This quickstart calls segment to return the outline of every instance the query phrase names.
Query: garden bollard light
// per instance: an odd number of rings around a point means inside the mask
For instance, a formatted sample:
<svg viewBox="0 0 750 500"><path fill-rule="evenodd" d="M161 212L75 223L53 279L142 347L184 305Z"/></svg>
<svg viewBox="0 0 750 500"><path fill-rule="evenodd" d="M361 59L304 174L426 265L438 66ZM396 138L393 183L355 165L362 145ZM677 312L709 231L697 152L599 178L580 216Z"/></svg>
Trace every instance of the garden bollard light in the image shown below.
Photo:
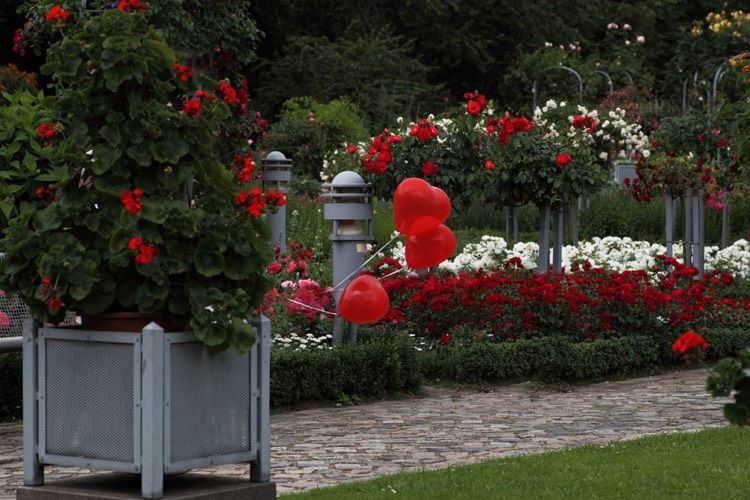
<svg viewBox="0 0 750 500"><path fill-rule="evenodd" d="M324 207L324 219L334 222L330 238L332 242L333 270L334 296L337 305L347 283L341 283L357 277L355 271L366 262L367 243L373 240L373 230L372 185L367 183L356 172L344 171L335 176L331 183L323 185L323 196L327 202ZM339 345L343 339L343 321L339 316L334 320L333 345ZM357 325L351 325L349 330L350 334L350 342L355 342L357 337Z"/></svg>
<svg viewBox="0 0 750 500"><path fill-rule="evenodd" d="M267 155L265 159L260 162L262 183L263 191L273 190L281 192L286 196L288 192L291 179L292 160L286 158L282 152L274 151ZM286 252L286 205L278 207L277 213L268 213L267 220L271 228L272 237L271 239L272 249L278 246L282 254Z"/></svg>

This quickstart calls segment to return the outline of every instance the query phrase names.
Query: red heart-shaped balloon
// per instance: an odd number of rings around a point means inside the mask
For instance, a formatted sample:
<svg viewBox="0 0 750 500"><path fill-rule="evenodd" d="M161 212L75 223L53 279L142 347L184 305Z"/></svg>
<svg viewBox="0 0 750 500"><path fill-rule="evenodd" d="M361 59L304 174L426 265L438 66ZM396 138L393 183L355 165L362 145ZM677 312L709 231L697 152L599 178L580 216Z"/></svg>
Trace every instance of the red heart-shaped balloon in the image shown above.
<svg viewBox="0 0 750 500"><path fill-rule="evenodd" d="M441 189L433 186L422 179L416 178L407 178L399 184L394 194L394 216L396 228L404 235L412 235L426 232L436 227L447 219L451 212L451 203L446 193Z"/></svg>
<svg viewBox="0 0 750 500"><path fill-rule="evenodd" d="M343 291L338 304L339 313L342 318L353 323L369 323L377 321L384 317L389 310L390 304L388 295L378 280L373 275L361 275L350 282Z"/></svg>
<svg viewBox="0 0 750 500"><path fill-rule="evenodd" d="M456 239L454 234L447 226L440 224L435 228L427 232L409 236L406 241L406 261L409 267L416 269L422 269L438 265L450 256L456 248Z"/></svg>

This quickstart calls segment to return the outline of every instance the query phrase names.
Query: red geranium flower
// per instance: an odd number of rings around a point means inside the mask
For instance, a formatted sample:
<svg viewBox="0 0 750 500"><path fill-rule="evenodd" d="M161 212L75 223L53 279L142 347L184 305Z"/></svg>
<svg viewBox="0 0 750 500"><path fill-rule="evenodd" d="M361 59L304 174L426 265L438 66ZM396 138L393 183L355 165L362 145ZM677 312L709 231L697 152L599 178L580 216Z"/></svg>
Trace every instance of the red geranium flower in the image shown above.
<svg viewBox="0 0 750 500"><path fill-rule="evenodd" d="M47 303L47 307L50 312L54 314L57 310L59 310L62 305L62 301L58 298L56 297L52 297Z"/></svg>
<svg viewBox="0 0 750 500"><path fill-rule="evenodd" d="M221 96L226 103L231 106L237 105L239 103L239 99L236 90L230 85L228 81L222 79L219 83L216 93Z"/></svg>
<svg viewBox="0 0 750 500"><path fill-rule="evenodd" d="M685 354L693 351L699 348L705 350L707 349L709 345L702 336L693 331L688 330L673 343L672 348L673 351L680 354Z"/></svg>
<svg viewBox="0 0 750 500"><path fill-rule="evenodd" d="M201 108L200 99L196 98L188 99L183 106L183 111L186 115L191 117L195 119L199 119L201 114Z"/></svg>
<svg viewBox="0 0 750 500"><path fill-rule="evenodd" d="M569 154L565 153L560 153L556 156L555 161L555 163L559 166L565 166L572 162L573 160L571 156Z"/></svg>
<svg viewBox="0 0 750 500"><path fill-rule="evenodd" d="M37 134L44 140L49 140L53 138L57 131L55 122L42 122L36 129Z"/></svg>
<svg viewBox="0 0 750 500"><path fill-rule="evenodd" d="M180 82L187 83L194 75L194 69L190 66L179 64L174 64L174 70Z"/></svg>
<svg viewBox="0 0 750 500"><path fill-rule="evenodd" d="M141 200L143 193L141 189L137 188L131 192L127 192L127 191L120 193L120 198L127 211L135 215L139 214L142 208L143 204Z"/></svg>

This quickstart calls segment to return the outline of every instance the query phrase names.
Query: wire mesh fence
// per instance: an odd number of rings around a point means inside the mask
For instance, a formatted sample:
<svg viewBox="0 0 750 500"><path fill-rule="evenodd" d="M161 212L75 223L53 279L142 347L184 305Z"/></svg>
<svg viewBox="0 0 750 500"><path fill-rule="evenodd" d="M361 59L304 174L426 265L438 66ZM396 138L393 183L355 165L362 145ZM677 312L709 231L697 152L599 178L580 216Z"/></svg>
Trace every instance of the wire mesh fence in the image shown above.
<svg viewBox="0 0 750 500"><path fill-rule="evenodd" d="M6 294L0 290L0 337L10 337L21 336L23 323L30 315L28 308L21 300L19 296L15 295Z"/></svg>
<svg viewBox="0 0 750 500"><path fill-rule="evenodd" d="M0 289L0 338L7 337L18 337L22 336L22 329L24 321L31 316L28 308L23 302L19 296L14 294L7 294ZM78 323L75 313L69 312L61 325L70 326Z"/></svg>

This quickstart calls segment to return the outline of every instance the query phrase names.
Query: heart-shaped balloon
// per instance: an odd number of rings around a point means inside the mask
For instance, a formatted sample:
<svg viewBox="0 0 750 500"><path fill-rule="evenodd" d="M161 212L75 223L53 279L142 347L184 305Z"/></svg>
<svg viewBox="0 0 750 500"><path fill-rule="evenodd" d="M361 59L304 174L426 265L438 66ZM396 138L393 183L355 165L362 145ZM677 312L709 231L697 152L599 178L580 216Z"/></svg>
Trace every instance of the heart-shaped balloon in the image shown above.
<svg viewBox="0 0 750 500"><path fill-rule="evenodd" d="M447 219L451 212L451 203L446 193L441 189L433 186L422 179L416 178L409 178L402 181L398 186L394 194L394 216L396 228L404 235L413 235L426 232L436 227Z"/></svg>
<svg viewBox="0 0 750 500"><path fill-rule="evenodd" d="M435 228L427 232L409 236L406 241L406 261L409 267L416 269L422 269L438 265L450 256L456 248L456 239L454 234L447 226L440 224Z"/></svg>
<svg viewBox="0 0 750 500"><path fill-rule="evenodd" d="M339 313L342 318L353 323L363 324L377 321L384 317L389 310L390 304L387 293L377 279L371 275L361 275L350 282L343 291L338 304Z"/></svg>

